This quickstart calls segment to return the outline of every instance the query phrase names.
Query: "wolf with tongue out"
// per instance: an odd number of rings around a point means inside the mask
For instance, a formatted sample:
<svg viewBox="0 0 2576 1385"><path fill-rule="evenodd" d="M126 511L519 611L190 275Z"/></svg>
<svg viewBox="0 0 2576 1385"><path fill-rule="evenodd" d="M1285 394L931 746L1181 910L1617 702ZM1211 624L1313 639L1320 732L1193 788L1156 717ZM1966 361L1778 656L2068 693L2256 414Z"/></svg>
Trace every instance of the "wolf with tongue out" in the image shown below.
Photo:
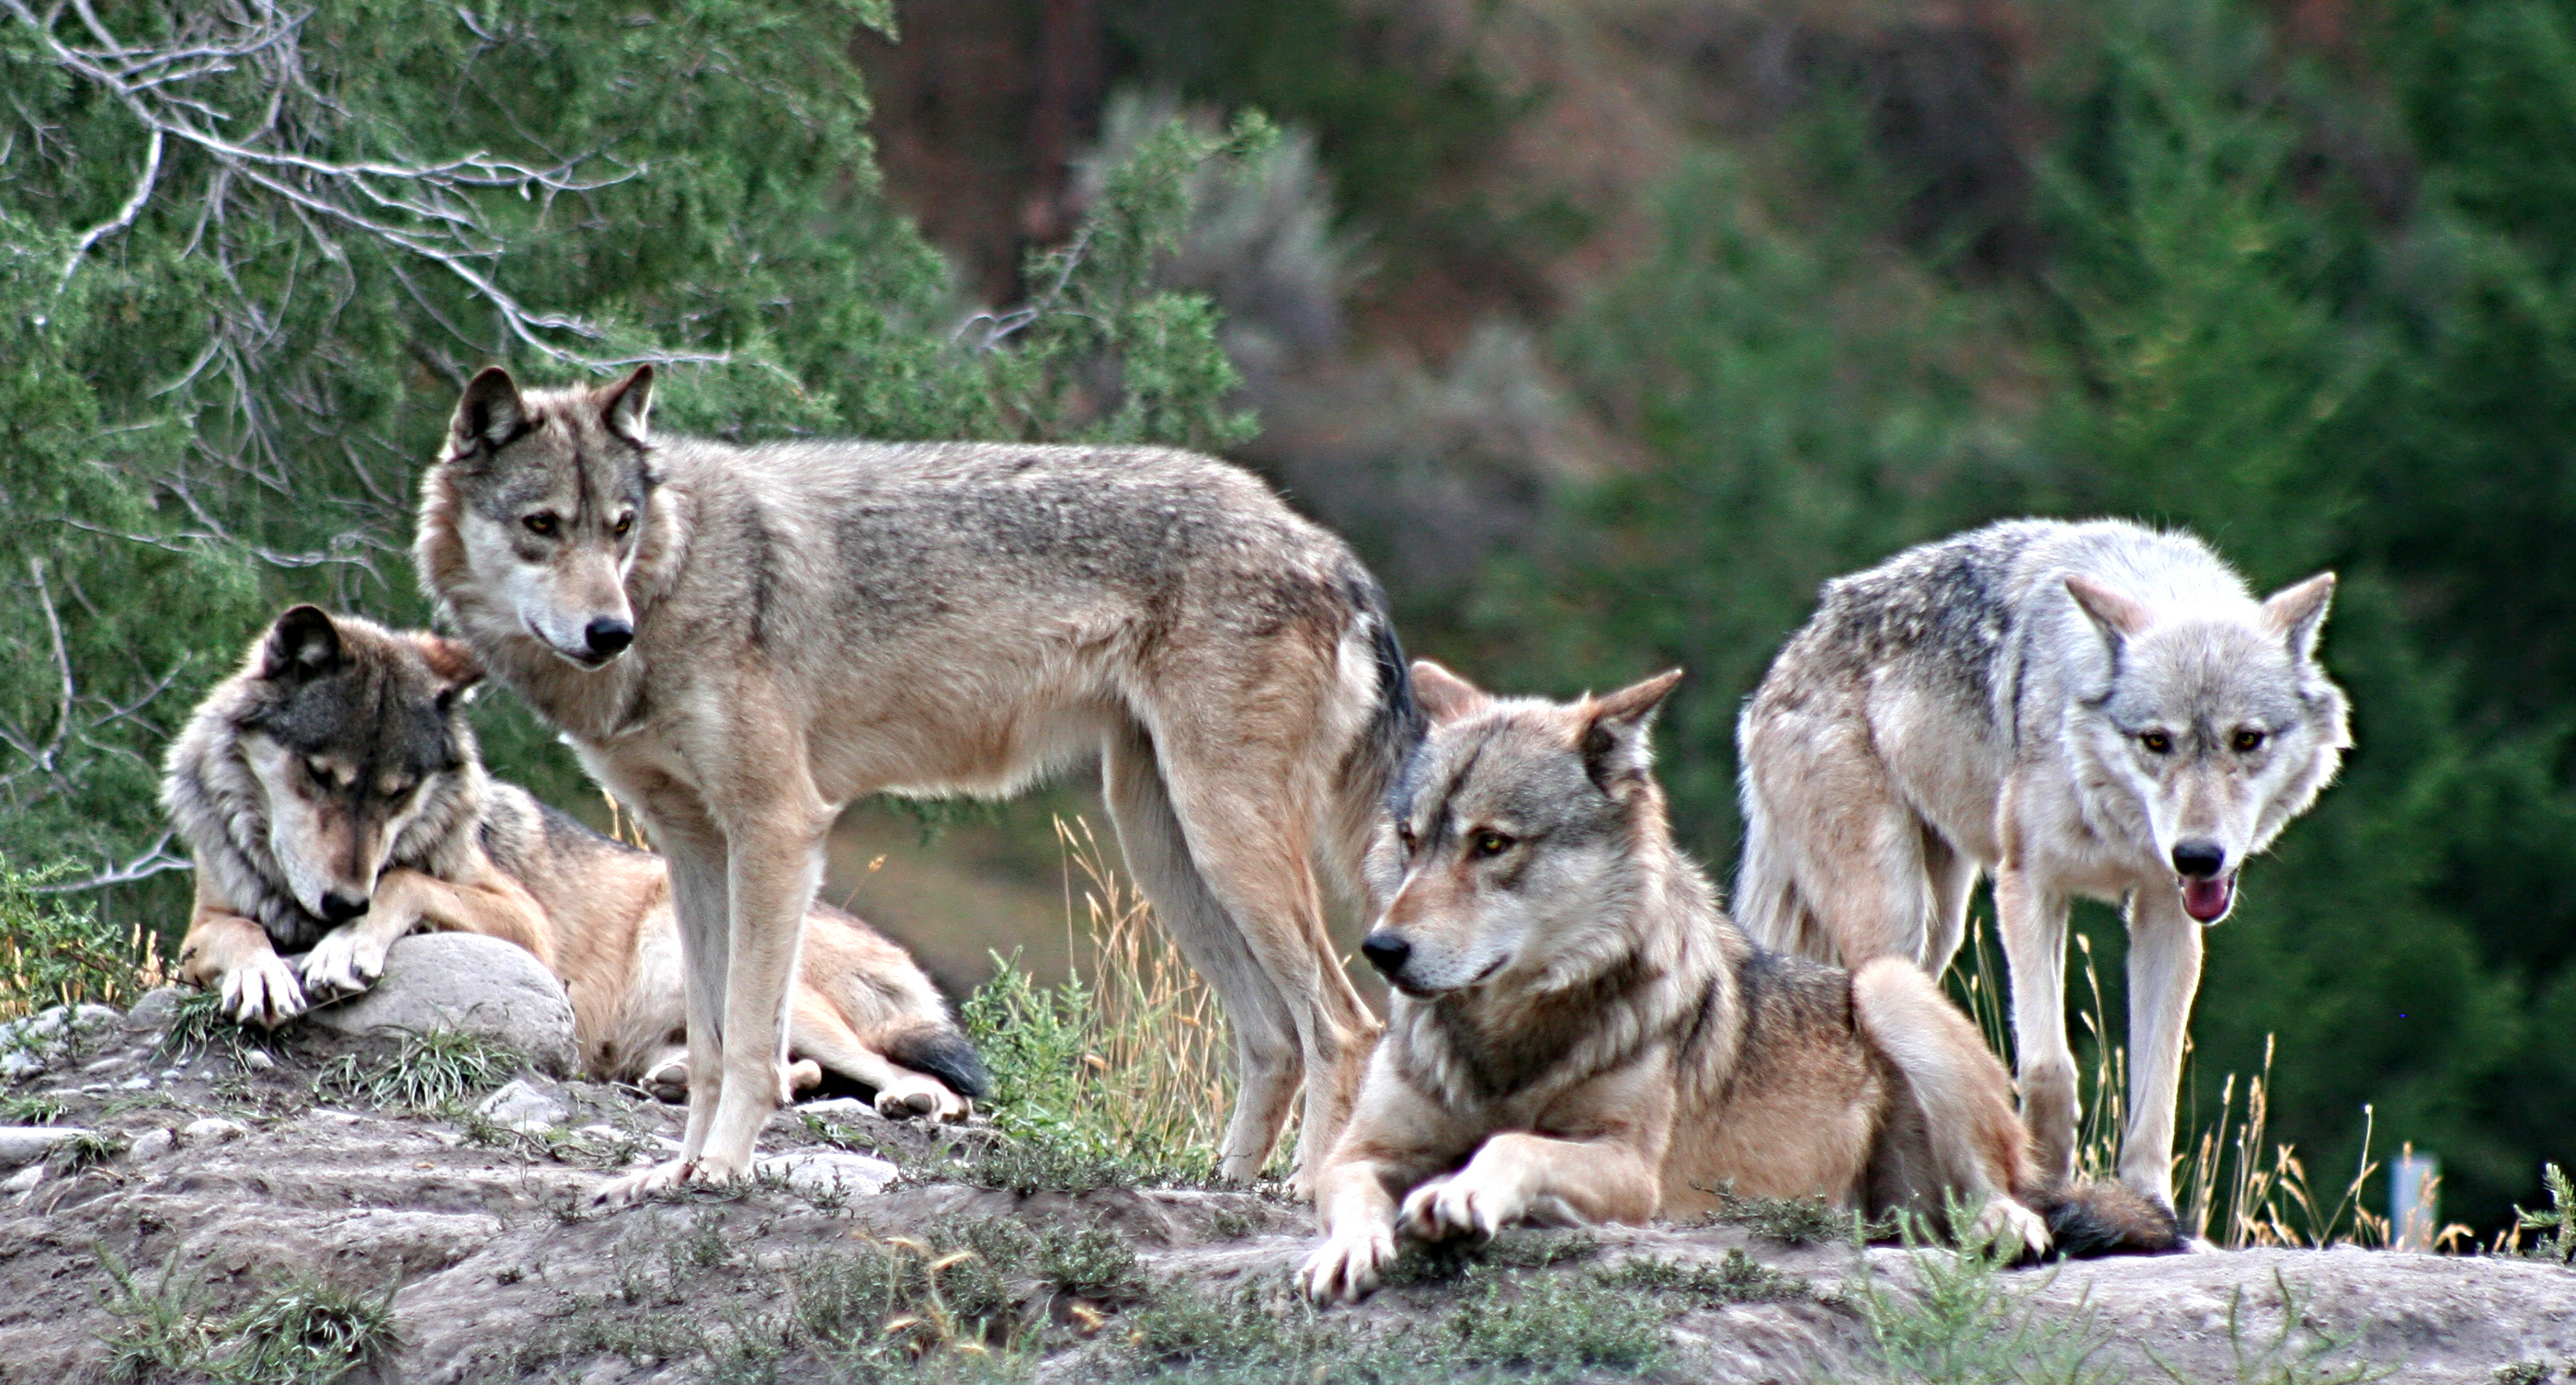
<svg viewBox="0 0 2576 1385"><path fill-rule="evenodd" d="M2314 658L2335 579L2322 573L2257 601L2240 577L2196 538L2120 522L2016 521L1927 544L1826 585L1818 614L1787 644L1742 714L1738 731L1747 837L1733 903L1739 922L1765 946L1851 967L1896 954L1940 975L1962 942L1970 892L1980 871L1990 871L2010 976L2024 1113L2043 1175L2071 1173L2078 1113L2075 1063L2065 1035L2063 977L2068 901L2077 894L2124 904L2129 935L2130 1113L2119 1165L2125 1183L2170 1207L2173 1122L2185 1029L2201 969L2202 929L2231 912L2240 870L2332 780L2349 740L2345 698Z"/></svg>

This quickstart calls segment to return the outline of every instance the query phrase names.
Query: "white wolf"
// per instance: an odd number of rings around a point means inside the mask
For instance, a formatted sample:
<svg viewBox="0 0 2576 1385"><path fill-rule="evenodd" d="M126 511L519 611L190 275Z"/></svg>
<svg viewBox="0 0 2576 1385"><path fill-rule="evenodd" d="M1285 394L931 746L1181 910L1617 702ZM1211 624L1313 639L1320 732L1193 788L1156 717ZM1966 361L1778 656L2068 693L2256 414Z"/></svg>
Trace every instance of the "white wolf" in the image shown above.
<svg viewBox="0 0 2576 1385"><path fill-rule="evenodd" d="M1961 944L1969 895L1979 869L1991 869L2010 978L2023 1102L2043 1176L2068 1176L2077 1125L2076 1071L2065 1033L2063 974L2068 899L2078 894L2125 904L2129 935L2130 1111L2119 1173L2136 1190L2171 1205L2171 1143L2184 1030L2202 966L2202 929L2230 912L2240 866L2315 800L2349 744L2346 700L2313 657L2335 579L2321 573L2257 603L2239 576L2194 538L2119 522L2007 522L1906 551L1874 569L1827 583L1818 615L1786 645L1739 722L1747 838L1735 899L1738 917L1759 942L1854 967L1881 955L1907 956L1937 976Z"/></svg>

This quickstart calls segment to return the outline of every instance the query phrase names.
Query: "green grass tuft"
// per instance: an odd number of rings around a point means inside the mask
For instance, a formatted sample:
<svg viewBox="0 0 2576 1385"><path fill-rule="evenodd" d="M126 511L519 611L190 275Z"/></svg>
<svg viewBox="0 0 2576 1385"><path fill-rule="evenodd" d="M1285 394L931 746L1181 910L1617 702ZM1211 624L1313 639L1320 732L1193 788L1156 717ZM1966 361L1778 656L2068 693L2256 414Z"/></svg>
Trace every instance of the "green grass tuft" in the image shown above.
<svg viewBox="0 0 2576 1385"><path fill-rule="evenodd" d="M395 1053L369 1062L349 1053L326 1065L312 1084L316 1098L339 1097L363 1101L375 1107L421 1111L442 1110L489 1091L529 1069L529 1060L515 1050L479 1035L436 1028L425 1033L405 1035Z"/></svg>

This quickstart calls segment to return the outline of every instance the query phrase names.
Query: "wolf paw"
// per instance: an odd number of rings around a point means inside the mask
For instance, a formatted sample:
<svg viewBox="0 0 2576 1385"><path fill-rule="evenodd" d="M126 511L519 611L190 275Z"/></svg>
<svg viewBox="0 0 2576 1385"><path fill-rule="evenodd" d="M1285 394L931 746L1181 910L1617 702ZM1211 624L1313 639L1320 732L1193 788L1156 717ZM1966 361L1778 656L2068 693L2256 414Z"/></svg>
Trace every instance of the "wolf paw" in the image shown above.
<svg viewBox="0 0 2576 1385"><path fill-rule="evenodd" d="M880 1115L894 1120L926 1115L940 1122L962 1121L971 1110L971 1104L935 1078L914 1074L899 1078L879 1091L876 1097L876 1107Z"/></svg>
<svg viewBox="0 0 2576 1385"><path fill-rule="evenodd" d="M233 969L222 977L219 993L222 1004L240 1024L272 1029L305 1011L309 1002L295 975L283 960L271 955Z"/></svg>
<svg viewBox="0 0 2576 1385"><path fill-rule="evenodd" d="M1971 1238L1986 1244L2007 1261L2044 1256L2050 1248L2052 1239L2045 1222L2035 1211L2010 1197L1998 1194L1990 1197L1973 1224Z"/></svg>
<svg viewBox="0 0 2576 1385"><path fill-rule="evenodd" d="M593 1193L590 1200L593 1206L621 1206L648 1199L660 1193L686 1185L713 1186L731 1183L742 1177L745 1170L725 1162L703 1155L695 1160L673 1159L610 1181Z"/></svg>
<svg viewBox="0 0 2576 1385"><path fill-rule="evenodd" d="M1422 1183L1407 1196L1398 1222L1406 1234L1425 1241L1438 1241L1464 1235L1486 1238L1522 1218L1526 1210L1522 1197L1463 1173Z"/></svg>
<svg viewBox="0 0 2576 1385"><path fill-rule="evenodd" d="M668 1103L678 1103L686 1101L688 1094L688 1063L685 1053L656 1064L639 1078L637 1085L657 1100Z"/></svg>
<svg viewBox="0 0 2576 1385"><path fill-rule="evenodd" d="M1397 1248L1389 1227L1371 1226L1355 1232L1345 1232L1329 1238L1310 1255L1299 1272L1299 1282L1310 1299L1318 1304L1351 1303L1365 1297L1379 1285L1384 1268L1396 1258Z"/></svg>
<svg viewBox="0 0 2576 1385"><path fill-rule="evenodd" d="M383 973L389 944L356 934L351 929L340 929L327 935L302 959L303 980L307 993L321 995L354 994L365 990Z"/></svg>

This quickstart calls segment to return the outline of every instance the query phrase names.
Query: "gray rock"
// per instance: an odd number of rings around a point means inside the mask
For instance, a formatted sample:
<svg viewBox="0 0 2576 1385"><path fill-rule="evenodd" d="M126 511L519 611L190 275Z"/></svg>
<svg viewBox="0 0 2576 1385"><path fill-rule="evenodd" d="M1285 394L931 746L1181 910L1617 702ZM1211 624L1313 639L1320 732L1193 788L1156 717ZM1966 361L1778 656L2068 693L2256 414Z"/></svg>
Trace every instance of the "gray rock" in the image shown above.
<svg viewBox="0 0 2576 1385"><path fill-rule="evenodd" d="M155 1158L170 1151L177 1141L172 1132L165 1128L157 1128L143 1133L135 1138L129 1150L131 1156L139 1160Z"/></svg>
<svg viewBox="0 0 2576 1385"><path fill-rule="evenodd" d="M152 1085L152 1081L148 1076L138 1075L124 1081L120 1085L121 1089L131 1091L148 1090Z"/></svg>
<svg viewBox="0 0 2576 1385"><path fill-rule="evenodd" d="M863 1155L836 1151L799 1151L755 1160L756 1174L782 1179L790 1188L809 1197L863 1197L877 1195L897 1178L899 1171L891 1162Z"/></svg>
<svg viewBox="0 0 2576 1385"><path fill-rule="evenodd" d="M12 1168L44 1159L59 1147L91 1133L84 1129L73 1127L51 1127L0 1126L0 1167Z"/></svg>
<svg viewBox="0 0 2576 1385"><path fill-rule="evenodd" d="M522 1078L508 1083L491 1094L475 1108L482 1118L508 1129L522 1133L538 1133L564 1123L570 1114L567 1106L547 1089L553 1085L541 1078Z"/></svg>
<svg viewBox="0 0 2576 1385"><path fill-rule="evenodd" d="M24 1193L41 1183L47 1175L46 1166L40 1162L26 1166L0 1183L0 1193Z"/></svg>
<svg viewBox="0 0 2576 1385"><path fill-rule="evenodd" d="M239 1122L219 1117L209 1116L192 1121L180 1129L181 1138L193 1145L217 1143L246 1136L248 1128Z"/></svg>
<svg viewBox="0 0 2576 1385"><path fill-rule="evenodd" d="M274 1058L263 1049L254 1048L246 1050L241 1054L240 1061L244 1068L256 1071L272 1070L276 1066Z"/></svg>
<svg viewBox="0 0 2576 1385"><path fill-rule="evenodd" d="M23 1049L14 1049L0 1054L0 1080L17 1081L43 1074L49 1066L43 1057L31 1051Z"/></svg>
<svg viewBox="0 0 2576 1385"><path fill-rule="evenodd" d="M412 935L397 941L390 950L384 975L364 995L310 1012L310 1023L343 1033L420 1033L442 1028L480 1035L523 1052L543 1070L569 1072L576 1060L572 1012L562 987L530 953L507 942L466 933Z"/></svg>
<svg viewBox="0 0 2576 1385"><path fill-rule="evenodd" d="M171 1022L180 1001L192 992L190 988L176 985L157 987L143 995L125 1017L126 1026L132 1030L154 1030L166 1028Z"/></svg>

